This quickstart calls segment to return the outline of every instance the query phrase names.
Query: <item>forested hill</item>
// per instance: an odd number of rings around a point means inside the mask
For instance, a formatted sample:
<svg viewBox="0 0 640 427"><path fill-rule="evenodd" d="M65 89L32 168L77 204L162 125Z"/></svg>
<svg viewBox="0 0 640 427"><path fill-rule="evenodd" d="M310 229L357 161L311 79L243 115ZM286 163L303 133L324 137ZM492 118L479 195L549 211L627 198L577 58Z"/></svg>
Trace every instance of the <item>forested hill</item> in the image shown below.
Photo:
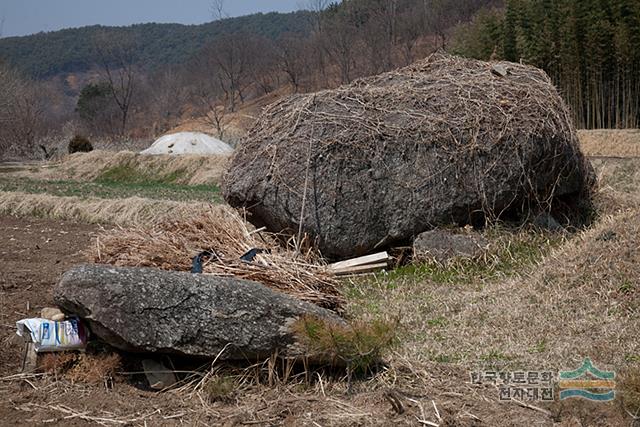
<svg viewBox="0 0 640 427"><path fill-rule="evenodd" d="M97 40L122 41L135 46L135 57L139 64L151 69L161 65L181 63L193 56L203 45L219 36L242 33L252 34L275 39L283 33L308 33L310 26L309 12L301 11L290 13L278 13L256 14L222 20L200 25L162 24L151 23L120 27L91 26L44 33L21 37L0 38L0 57L16 67L36 78L46 78L62 73L70 73L88 71L99 59L99 54L95 48Z"/></svg>

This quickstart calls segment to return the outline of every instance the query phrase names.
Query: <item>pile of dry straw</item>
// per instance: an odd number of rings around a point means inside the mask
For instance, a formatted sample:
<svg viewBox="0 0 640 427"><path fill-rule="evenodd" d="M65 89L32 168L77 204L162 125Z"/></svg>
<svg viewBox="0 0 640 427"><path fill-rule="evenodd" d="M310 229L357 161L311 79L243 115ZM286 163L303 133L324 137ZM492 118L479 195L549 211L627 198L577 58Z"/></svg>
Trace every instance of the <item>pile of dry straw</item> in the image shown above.
<svg viewBox="0 0 640 427"><path fill-rule="evenodd" d="M300 245L290 244L285 248L279 244L275 235L263 232L251 232L245 219L227 206L213 206L207 213L178 220L162 222L155 225L140 225L127 229L120 228L106 231L99 236L90 253L90 259L94 262L123 266L150 267L178 271L191 271L193 257L203 251L210 251L215 255L203 264L203 273L220 276L232 276L261 283L271 288L291 295L305 301L339 312L343 304L343 300L334 277L326 268L319 256L311 250L301 251ZM257 255L252 262L241 261L240 257L253 248L265 249L269 252Z"/></svg>

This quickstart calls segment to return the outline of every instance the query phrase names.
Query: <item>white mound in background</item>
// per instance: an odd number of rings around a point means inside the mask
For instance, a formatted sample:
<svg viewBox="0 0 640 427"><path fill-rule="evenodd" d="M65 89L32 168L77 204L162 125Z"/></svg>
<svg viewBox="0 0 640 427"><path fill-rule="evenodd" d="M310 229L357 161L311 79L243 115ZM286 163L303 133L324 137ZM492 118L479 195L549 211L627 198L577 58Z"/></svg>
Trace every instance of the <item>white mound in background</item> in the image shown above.
<svg viewBox="0 0 640 427"><path fill-rule="evenodd" d="M152 146L140 153L152 155L161 154L191 154L212 155L229 154L233 152L232 147L218 139L203 133L187 132L180 132L163 136L154 142Z"/></svg>

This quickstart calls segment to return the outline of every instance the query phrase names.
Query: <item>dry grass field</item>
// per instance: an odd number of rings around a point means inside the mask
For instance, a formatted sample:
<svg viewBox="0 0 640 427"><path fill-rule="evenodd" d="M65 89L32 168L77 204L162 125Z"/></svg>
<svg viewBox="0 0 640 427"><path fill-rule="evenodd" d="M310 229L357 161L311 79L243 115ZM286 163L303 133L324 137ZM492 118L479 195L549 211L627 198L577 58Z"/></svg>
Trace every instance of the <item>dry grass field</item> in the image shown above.
<svg viewBox="0 0 640 427"><path fill-rule="evenodd" d="M620 130L600 129L602 130L583 130L578 132L579 137L582 149L586 155L593 157L601 156L630 158L640 157L640 129Z"/></svg>
<svg viewBox="0 0 640 427"><path fill-rule="evenodd" d="M32 315L52 301L51 290L63 270L83 259L93 246L98 227L87 222L127 224L163 221L211 208L202 200L171 199L178 178L165 176L154 184L163 190L164 200L152 192L134 201L109 194L64 196L20 191L0 192L0 226L2 230L0 322L5 326L0 336L4 349L0 371L0 417L11 424L112 425L245 425L324 426L342 425L501 426L538 425L561 426L632 426L640 412L640 177L640 131L582 131L579 138L599 174L599 188L596 197L597 219L588 229L556 234L529 228L492 227L484 232L491 245L484 259L446 264L426 263L402 266L392 271L342 280L348 318L365 322L380 319L400 319L397 344L385 353L385 365L374 373L348 382L341 372L296 370L285 382L272 360L243 366L215 365L196 372L177 388L159 394L140 387L138 358L126 354L116 368L103 360L93 360L104 369L88 377L63 367L63 361L49 361L45 372L16 376L21 361L20 348L15 344L13 323L21 317ZM616 371L617 399L607 404L578 399L547 402L514 399L501 402L496 384L471 382L472 371L558 371L576 369L588 356L600 370ZM80 156L52 169L21 171L20 176L35 180L97 180L120 166L117 160L97 168L80 168L85 163ZM197 177L198 172L184 165L171 171L154 166L135 166L149 176L181 169L180 184L217 183ZM50 218L73 219L71 223Z"/></svg>
<svg viewBox="0 0 640 427"><path fill-rule="evenodd" d="M69 179L78 181L91 180L102 180L126 178L130 180L171 182L178 184L196 185L201 184L214 184L220 182L222 175L226 169L228 162L228 156L183 155L179 156L165 155L144 155L127 151L116 152L96 150L89 153L78 153L66 156L59 161L49 165L45 168L31 167L20 171L17 175L46 180L58 180Z"/></svg>

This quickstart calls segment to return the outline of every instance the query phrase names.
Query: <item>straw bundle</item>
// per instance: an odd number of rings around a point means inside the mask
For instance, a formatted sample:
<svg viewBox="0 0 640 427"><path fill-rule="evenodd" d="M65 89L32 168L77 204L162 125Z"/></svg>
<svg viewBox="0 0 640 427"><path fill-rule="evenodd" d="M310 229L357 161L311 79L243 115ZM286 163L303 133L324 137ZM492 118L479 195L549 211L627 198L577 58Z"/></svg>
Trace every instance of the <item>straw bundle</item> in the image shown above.
<svg viewBox="0 0 640 427"><path fill-rule="evenodd" d="M203 273L220 276L232 276L261 283L271 288L291 295L305 301L339 312L343 303L335 278L327 271L320 258L313 252L299 253L290 248L284 248L278 244L277 237L271 234L250 232L245 221L236 211L224 206L215 206L205 213L175 221L162 222L155 225L141 225L127 229L116 229L103 232L98 238L89 255L93 262L124 266L152 267L176 271L190 271L193 257L202 251L210 251L215 255L203 264ZM255 248L265 249L269 252L257 255L253 262L243 262L239 258L248 251Z"/></svg>

